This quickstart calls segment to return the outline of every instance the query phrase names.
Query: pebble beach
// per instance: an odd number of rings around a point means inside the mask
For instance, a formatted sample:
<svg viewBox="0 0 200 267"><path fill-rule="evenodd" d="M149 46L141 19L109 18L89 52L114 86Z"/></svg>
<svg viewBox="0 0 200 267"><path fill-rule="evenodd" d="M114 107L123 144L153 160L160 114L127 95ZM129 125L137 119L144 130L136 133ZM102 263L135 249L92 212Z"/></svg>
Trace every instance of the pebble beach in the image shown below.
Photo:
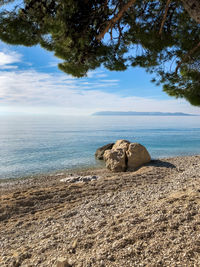
<svg viewBox="0 0 200 267"><path fill-rule="evenodd" d="M37 176L24 179L1 180L0 185L1 198L0 213L0 266L22 266L26 267L41 266L72 266L76 267L139 266L200 266L200 156L193 156L166 158L152 161L134 172L113 173L104 168L97 169L77 170Z"/></svg>

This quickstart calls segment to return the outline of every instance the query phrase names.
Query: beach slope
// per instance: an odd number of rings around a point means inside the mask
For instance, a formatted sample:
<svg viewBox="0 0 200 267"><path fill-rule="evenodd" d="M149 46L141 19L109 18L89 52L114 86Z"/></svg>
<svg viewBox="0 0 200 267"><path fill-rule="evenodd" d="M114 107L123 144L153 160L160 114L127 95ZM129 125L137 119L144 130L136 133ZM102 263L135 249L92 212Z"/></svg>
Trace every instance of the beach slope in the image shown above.
<svg viewBox="0 0 200 267"><path fill-rule="evenodd" d="M70 173L60 173L10 181L4 181L0 183L1 196L0 219L0 266L56 266L59 257L64 257L69 262L68 266L103 266L199 266L200 258L200 156L192 156L190 157L179 157L156 160L134 172L129 172L113 174L105 169L94 169ZM96 175L98 179L90 182L69 183L59 181L71 175L78 176Z"/></svg>

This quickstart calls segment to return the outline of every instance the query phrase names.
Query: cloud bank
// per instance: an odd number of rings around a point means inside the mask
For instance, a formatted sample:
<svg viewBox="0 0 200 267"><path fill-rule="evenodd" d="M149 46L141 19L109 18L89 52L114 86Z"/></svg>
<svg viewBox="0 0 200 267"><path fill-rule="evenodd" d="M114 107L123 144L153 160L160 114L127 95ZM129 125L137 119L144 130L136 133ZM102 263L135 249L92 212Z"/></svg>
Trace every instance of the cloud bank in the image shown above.
<svg viewBox="0 0 200 267"><path fill-rule="evenodd" d="M131 96L124 97L117 93L117 88L119 88L119 80L109 79L109 77L104 71L94 71L89 73L87 78L77 79L65 74L40 72L34 69L19 70L14 63L22 61L22 56L14 52L5 53L0 51L0 111L7 110L24 112L57 114L78 115L90 114L97 111L107 110L108 111L150 111L177 112L200 113L199 109L194 107L182 100L177 100L173 99L167 100L162 100ZM138 88L132 88L135 90Z"/></svg>

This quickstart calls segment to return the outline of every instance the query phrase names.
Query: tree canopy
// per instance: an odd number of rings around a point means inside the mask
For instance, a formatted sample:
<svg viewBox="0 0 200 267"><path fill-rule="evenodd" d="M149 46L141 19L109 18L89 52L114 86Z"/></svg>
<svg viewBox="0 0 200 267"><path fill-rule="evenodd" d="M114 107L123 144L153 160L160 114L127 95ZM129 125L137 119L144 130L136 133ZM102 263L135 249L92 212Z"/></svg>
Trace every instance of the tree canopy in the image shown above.
<svg viewBox="0 0 200 267"><path fill-rule="evenodd" d="M0 39L9 44L31 46L39 44L47 50L53 51L55 55L63 60L58 67L63 71L77 77L86 76L88 71L96 68L102 65L109 70L124 71L130 66L139 66L145 68L147 72L154 74L156 84L162 84L165 92L172 96L184 98L194 105L200 106L200 0L81 0L9 0L0 0Z"/></svg>

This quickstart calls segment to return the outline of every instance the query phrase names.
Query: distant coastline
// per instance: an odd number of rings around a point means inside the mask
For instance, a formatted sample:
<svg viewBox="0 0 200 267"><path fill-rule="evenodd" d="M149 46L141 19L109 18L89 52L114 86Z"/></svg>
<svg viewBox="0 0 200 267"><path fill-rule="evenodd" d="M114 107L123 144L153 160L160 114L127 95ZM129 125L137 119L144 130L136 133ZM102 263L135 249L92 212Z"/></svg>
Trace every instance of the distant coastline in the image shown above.
<svg viewBox="0 0 200 267"><path fill-rule="evenodd" d="M195 114L190 114L178 112L174 113L166 112L140 112L130 111L126 112L118 111L102 111L94 113L93 112L92 116L199 116Z"/></svg>

